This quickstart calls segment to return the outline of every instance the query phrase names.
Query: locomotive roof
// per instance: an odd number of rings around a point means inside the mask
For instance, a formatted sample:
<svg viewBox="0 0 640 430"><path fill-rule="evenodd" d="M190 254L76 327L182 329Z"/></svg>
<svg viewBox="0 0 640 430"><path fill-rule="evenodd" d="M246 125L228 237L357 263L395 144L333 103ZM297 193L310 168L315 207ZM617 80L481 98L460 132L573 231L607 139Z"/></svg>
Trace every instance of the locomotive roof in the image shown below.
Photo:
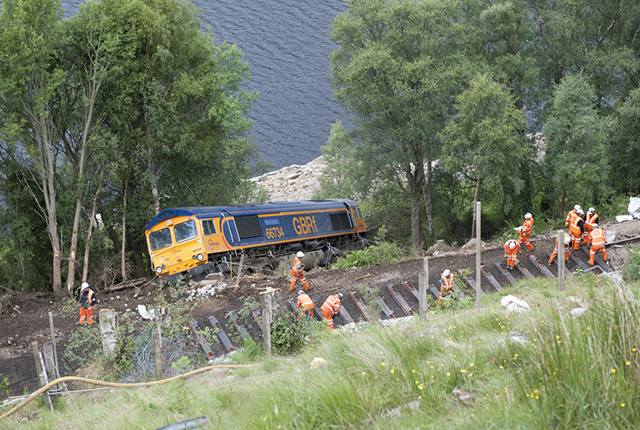
<svg viewBox="0 0 640 430"><path fill-rule="evenodd" d="M334 200L315 200L297 201L235 204L220 206L212 206L169 208L163 210L150 221L146 229L148 230L160 222L176 216L194 216L199 217L224 214L230 216L257 215L265 213L276 212L306 210L318 210L335 208L337 209L344 208L345 203L351 206L357 206L357 202L350 200Z"/></svg>

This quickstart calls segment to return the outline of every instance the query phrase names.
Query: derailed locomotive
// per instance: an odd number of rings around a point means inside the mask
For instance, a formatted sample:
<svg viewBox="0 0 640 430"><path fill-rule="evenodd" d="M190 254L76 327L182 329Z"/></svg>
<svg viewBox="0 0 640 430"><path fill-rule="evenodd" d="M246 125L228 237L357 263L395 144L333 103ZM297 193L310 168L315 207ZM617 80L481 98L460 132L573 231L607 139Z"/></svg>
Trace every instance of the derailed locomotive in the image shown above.
<svg viewBox="0 0 640 430"><path fill-rule="evenodd" d="M281 258L299 250L321 256L322 263L328 263L335 249L344 250L361 248L366 242L366 225L358 204L350 200L312 200L306 201L254 203L208 207L190 207L165 209L149 222L145 233L153 270L158 277L174 277L186 274L200 276L210 272L230 272L233 262L237 263L242 253L246 256L248 269L256 271L263 269L272 270L278 267Z"/></svg>

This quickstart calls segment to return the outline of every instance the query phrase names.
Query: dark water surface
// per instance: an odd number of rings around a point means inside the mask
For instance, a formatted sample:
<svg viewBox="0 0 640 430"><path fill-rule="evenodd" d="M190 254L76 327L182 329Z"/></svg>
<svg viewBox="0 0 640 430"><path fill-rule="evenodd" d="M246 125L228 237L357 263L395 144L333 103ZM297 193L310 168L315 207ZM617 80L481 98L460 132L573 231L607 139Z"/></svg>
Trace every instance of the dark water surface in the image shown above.
<svg viewBox="0 0 640 430"><path fill-rule="evenodd" d="M254 135L263 158L273 164L277 168L293 164L303 164L320 155L320 146L326 144L330 129L330 123L339 119L344 121L344 112L334 99L329 83L329 54L338 46L329 40L330 25L338 13L347 9L346 2L339 0L193 0L196 7L200 9L204 27L210 26L218 44L224 40L239 47L244 53L253 78L244 85L246 89L260 92L260 97L248 115L254 122ZM63 0L62 4L67 16L75 15L81 2L76 0Z"/></svg>

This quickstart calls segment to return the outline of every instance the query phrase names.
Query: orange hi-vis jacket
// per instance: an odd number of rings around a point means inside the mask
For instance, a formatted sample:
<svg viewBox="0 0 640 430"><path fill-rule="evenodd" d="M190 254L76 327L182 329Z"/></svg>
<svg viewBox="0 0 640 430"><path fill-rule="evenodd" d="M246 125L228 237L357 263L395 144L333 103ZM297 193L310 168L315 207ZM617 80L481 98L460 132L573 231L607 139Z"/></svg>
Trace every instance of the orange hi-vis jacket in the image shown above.
<svg viewBox="0 0 640 430"><path fill-rule="evenodd" d="M593 215L590 215L587 211L586 216L584 223L584 230L588 232L591 232L598 224L598 220L597 222L598 216L594 211Z"/></svg>
<svg viewBox="0 0 640 430"><path fill-rule="evenodd" d="M335 315L339 312L339 308L341 303L340 298L336 293L335 295L331 295L327 298L322 306L322 310L324 311L326 310L331 312L331 315Z"/></svg>
<svg viewBox="0 0 640 430"><path fill-rule="evenodd" d="M453 287L454 283L454 275L455 274L451 273L447 276L445 276L441 275L441 281L440 279L441 287L439 297L439 301L442 301L444 296L450 292Z"/></svg>
<svg viewBox="0 0 640 430"><path fill-rule="evenodd" d="M308 311L313 309L314 307L313 301L311 299L307 294L302 294L298 296L297 303L297 307L298 309L302 308L304 311Z"/></svg>
<svg viewBox="0 0 640 430"><path fill-rule="evenodd" d="M291 275L295 278L302 278L303 276L303 272L301 260L296 256L294 259L293 266L291 271Z"/></svg>
<svg viewBox="0 0 640 430"><path fill-rule="evenodd" d="M507 264L510 266L514 266L517 258L517 254L519 250L520 246L519 242L515 240L509 240L502 246L505 250L505 256L507 259ZM512 242L516 243L514 249L510 249L510 243Z"/></svg>
<svg viewBox="0 0 640 430"><path fill-rule="evenodd" d="M570 211L569 211L565 220L565 225L566 227L569 226L574 215L576 215L576 211L575 208Z"/></svg>
<svg viewBox="0 0 640 430"><path fill-rule="evenodd" d="M604 231L603 231L599 228L595 227L597 228L594 228L591 234L592 238L592 248L596 248L599 249L604 248L605 244L605 236Z"/></svg>
<svg viewBox="0 0 640 430"><path fill-rule="evenodd" d="M531 230L534 223L534 219L530 218L525 220L520 231L520 235L525 237L526 239L530 236L532 231Z"/></svg>
<svg viewBox="0 0 640 430"><path fill-rule="evenodd" d="M333 317L339 312L340 302L341 304L340 297L336 294L334 295L330 295L325 301L321 308L322 313L329 326L330 331L334 331Z"/></svg>
<svg viewBox="0 0 640 430"><path fill-rule="evenodd" d="M576 214L574 214L570 223L569 228L570 231L574 239L575 238L581 238L584 232L584 222L580 216Z"/></svg>

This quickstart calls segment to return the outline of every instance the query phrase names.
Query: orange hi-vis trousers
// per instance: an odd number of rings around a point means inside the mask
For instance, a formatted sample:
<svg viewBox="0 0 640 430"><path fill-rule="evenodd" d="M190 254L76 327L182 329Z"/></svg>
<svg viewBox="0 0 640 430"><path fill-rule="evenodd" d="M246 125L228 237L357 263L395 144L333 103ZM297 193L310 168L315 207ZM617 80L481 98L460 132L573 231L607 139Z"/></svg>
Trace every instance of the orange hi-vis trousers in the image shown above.
<svg viewBox="0 0 640 430"><path fill-rule="evenodd" d="M302 275L298 276L293 276L291 282L290 287L290 291L293 291L295 287L297 281L301 281L304 286L306 292L309 290L309 286L308 282L304 276L305 275Z"/></svg>
<svg viewBox="0 0 640 430"><path fill-rule="evenodd" d="M87 325L92 325L93 323L93 311L94 307L91 307L87 309L81 307L80 310L80 316L79 323L81 324L85 322L85 321L89 324Z"/></svg>

